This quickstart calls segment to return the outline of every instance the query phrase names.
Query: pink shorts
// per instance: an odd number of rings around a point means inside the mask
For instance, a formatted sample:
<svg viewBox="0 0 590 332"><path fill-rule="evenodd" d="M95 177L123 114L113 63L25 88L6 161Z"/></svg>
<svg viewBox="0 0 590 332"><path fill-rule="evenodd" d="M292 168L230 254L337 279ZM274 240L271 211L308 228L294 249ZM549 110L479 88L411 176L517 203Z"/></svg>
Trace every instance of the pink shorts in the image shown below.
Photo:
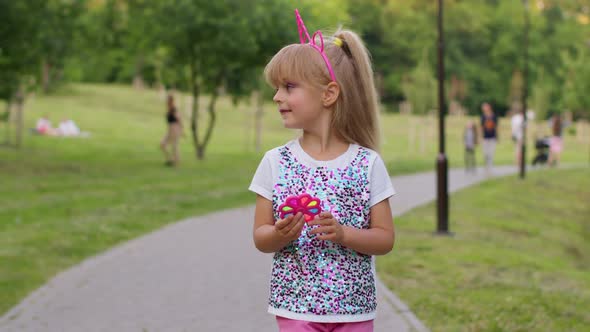
<svg viewBox="0 0 590 332"><path fill-rule="evenodd" d="M290 319L277 316L276 317L280 332L373 332L373 320L359 322L337 323L324 323L310 322Z"/></svg>
<svg viewBox="0 0 590 332"><path fill-rule="evenodd" d="M550 151L555 153L559 153L562 151L563 147L562 137L554 136L550 138Z"/></svg>

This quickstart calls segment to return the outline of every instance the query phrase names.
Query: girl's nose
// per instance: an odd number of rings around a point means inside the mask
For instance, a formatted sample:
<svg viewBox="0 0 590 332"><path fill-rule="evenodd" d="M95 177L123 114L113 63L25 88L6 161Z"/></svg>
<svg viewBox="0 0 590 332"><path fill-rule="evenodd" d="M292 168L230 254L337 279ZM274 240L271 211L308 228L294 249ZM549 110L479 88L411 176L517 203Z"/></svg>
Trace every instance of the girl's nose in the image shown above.
<svg viewBox="0 0 590 332"><path fill-rule="evenodd" d="M276 103L280 103L282 99L281 98L280 94L280 90L277 90L273 97L273 101Z"/></svg>

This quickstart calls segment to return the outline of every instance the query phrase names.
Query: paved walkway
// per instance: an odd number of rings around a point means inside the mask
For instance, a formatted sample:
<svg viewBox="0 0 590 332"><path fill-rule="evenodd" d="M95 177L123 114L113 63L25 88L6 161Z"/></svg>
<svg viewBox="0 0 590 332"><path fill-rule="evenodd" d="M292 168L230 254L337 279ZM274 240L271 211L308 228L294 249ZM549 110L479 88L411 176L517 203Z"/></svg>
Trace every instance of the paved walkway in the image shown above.
<svg viewBox="0 0 590 332"><path fill-rule="evenodd" d="M0 331L46 331L73 332L114 331L118 332L203 331L276 331L275 319L266 312L271 255L258 252L252 242L253 207L244 207L184 220L132 241L85 261L58 275L0 318ZM398 193L391 201L394 217L435 199L435 173L423 173L391 178ZM427 330L405 305L392 293L378 284L379 304L378 315L375 325L375 331L422 331ZM476 175L467 175L461 170L451 170L449 181L451 192L488 178L481 169ZM492 176L501 176L517 172L515 167L496 167Z"/></svg>

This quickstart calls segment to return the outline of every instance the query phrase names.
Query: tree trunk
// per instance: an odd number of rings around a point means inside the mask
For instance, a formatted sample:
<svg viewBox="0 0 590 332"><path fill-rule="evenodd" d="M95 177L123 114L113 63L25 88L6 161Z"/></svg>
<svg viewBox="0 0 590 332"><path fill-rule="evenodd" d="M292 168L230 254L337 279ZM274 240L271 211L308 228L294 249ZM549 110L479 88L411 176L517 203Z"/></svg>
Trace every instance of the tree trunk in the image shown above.
<svg viewBox="0 0 590 332"><path fill-rule="evenodd" d="M196 153L197 159L202 159L202 151L200 151L200 147L198 135L198 116L199 100L200 88L199 83L197 80L198 73L197 72L197 65L195 61L191 61L190 69L191 73L191 89L193 97L193 100L191 116L191 128L193 144Z"/></svg>
<svg viewBox="0 0 590 332"><path fill-rule="evenodd" d="M209 118L208 126L202 144L198 147L197 152L197 156L199 160L204 159L205 150L211 138L213 129L215 125L216 121L215 105L219 95L219 89L217 88L221 83L223 76L224 75L220 74L214 83L215 88L213 91L207 110L208 110Z"/></svg>
<svg viewBox="0 0 590 332"><path fill-rule="evenodd" d="M420 153L422 154L426 153L425 152L426 131L430 128L428 128L428 124L425 118L427 116L422 115L420 120Z"/></svg>
<svg viewBox="0 0 590 332"><path fill-rule="evenodd" d="M5 128L6 126L6 132L5 143L6 145L10 145L10 132L12 116L11 111L12 100L7 100L6 103L6 123Z"/></svg>
<svg viewBox="0 0 590 332"><path fill-rule="evenodd" d="M415 151L415 147L416 127L416 122L413 116L410 115L408 121L408 129L409 127L408 134L408 150L409 152L413 152Z"/></svg>
<svg viewBox="0 0 590 332"><path fill-rule="evenodd" d="M24 124L24 111L23 107L24 101L24 94L21 87L17 93L15 100L16 100L16 147L18 148L22 145L22 140Z"/></svg>
<svg viewBox="0 0 590 332"><path fill-rule="evenodd" d="M44 58L43 60L42 58L42 84L43 92L48 94L50 86L51 82L50 74L51 66L48 61Z"/></svg>
<svg viewBox="0 0 590 332"><path fill-rule="evenodd" d="M261 90L256 90L255 93L256 110L255 111L255 151L259 153L261 149L262 133L262 128L263 106L263 98Z"/></svg>
<svg viewBox="0 0 590 332"><path fill-rule="evenodd" d="M64 73L64 68L62 67L55 69L55 73L54 77L53 82L62 82Z"/></svg>
<svg viewBox="0 0 590 332"><path fill-rule="evenodd" d="M155 66L155 85L156 89L160 91L163 89L165 90L165 84L163 83L162 74L162 66L160 62L161 61L156 61Z"/></svg>
<svg viewBox="0 0 590 332"><path fill-rule="evenodd" d="M133 87L138 90L142 90L145 86L142 74L143 69L144 65L144 58L142 54L140 54L137 59L135 68L135 72L133 82Z"/></svg>

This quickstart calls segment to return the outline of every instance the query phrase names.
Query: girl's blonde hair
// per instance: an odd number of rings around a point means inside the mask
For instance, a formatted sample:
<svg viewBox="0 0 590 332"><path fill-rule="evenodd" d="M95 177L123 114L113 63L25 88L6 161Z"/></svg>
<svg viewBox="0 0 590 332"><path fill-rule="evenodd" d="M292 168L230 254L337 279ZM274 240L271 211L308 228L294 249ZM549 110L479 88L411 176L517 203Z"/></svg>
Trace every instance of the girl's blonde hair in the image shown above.
<svg viewBox="0 0 590 332"><path fill-rule="evenodd" d="M335 104L332 120L333 127L341 137L349 143L355 143L377 151L379 147L378 108L378 100L375 87L370 55L359 36L354 32L346 30L340 30L332 36L324 40L324 50L332 66L338 84L340 88L340 94ZM326 65L318 51L307 44L291 44L280 50L267 65L264 72L267 82L275 87L283 85L290 81L302 81L318 88L325 88L331 81L330 75ZM336 37L342 41L341 46L335 44Z"/></svg>

